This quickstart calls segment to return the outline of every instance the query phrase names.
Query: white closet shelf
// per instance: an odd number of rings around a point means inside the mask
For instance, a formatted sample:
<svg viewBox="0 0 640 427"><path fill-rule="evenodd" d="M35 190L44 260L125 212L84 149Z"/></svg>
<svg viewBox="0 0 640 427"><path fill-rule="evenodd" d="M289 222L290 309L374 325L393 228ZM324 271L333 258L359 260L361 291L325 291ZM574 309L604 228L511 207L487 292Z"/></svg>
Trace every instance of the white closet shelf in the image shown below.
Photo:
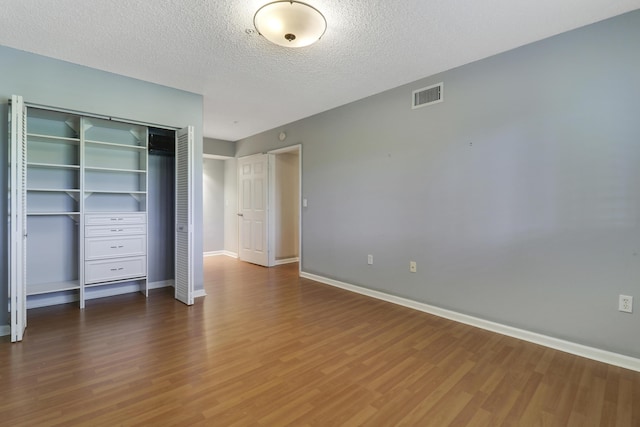
<svg viewBox="0 0 640 427"><path fill-rule="evenodd" d="M65 143L73 145L78 145L81 139L77 138L74 138L57 136L40 134L31 133L27 133L28 142L30 140L38 139L37 140L58 142L61 143Z"/></svg>
<svg viewBox="0 0 640 427"><path fill-rule="evenodd" d="M36 284L27 284L27 295L34 295L71 290L78 290L80 287L78 280L73 280L75 281L56 282Z"/></svg>
<svg viewBox="0 0 640 427"><path fill-rule="evenodd" d="M63 212L27 212L27 216L61 216L74 215L78 215L81 213L77 211L65 211Z"/></svg>
<svg viewBox="0 0 640 427"><path fill-rule="evenodd" d="M61 169L65 169L80 170L80 165L63 164L43 163L29 162L28 161L27 166L31 168L40 168Z"/></svg>
<svg viewBox="0 0 640 427"><path fill-rule="evenodd" d="M84 170L89 171L96 171L113 172L134 173L144 173L148 172L146 170L132 169L125 169L113 168L103 167L89 166L85 166Z"/></svg>
<svg viewBox="0 0 640 427"><path fill-rule="evenodd" d="M79 193L81 189L64 189L44 188L27 188L26 191L31 192L54 192L73 193Z"/></svg>
<svg viewBox="0 0 640 427"><path fill-rule="evenodd" d="M98 146L104 148L108 148L120 150L122 149L143 150L147 149L146 145L135 145L115 143L111 142L107 142L92 140L85 140L85 144Z"/></svg>
<svg viewBox="0 0 640 427"><path fill-rule="evenodd" d="M109 194L146 194L147 192L146 191L142 191L114 190L91 190L85 189L85 193Z"/></svg>
<svg viewBox="0 0 640 427"><path fill-rule="evenodd" d="M139 276L135 277L131 277L124 279L114 280L95 283L85 283L85 288L96 287L115 284L122 283L133 282L135 281L146 280L147 276Z"/></svg>

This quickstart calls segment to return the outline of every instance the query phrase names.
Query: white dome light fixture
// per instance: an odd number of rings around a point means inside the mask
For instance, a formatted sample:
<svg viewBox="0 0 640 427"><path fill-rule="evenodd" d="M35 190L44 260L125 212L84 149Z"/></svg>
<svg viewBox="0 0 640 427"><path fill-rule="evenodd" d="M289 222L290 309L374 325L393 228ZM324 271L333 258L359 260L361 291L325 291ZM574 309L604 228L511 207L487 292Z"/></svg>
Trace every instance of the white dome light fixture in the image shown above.
<svg viewBox="0 0 640 427"><path fill-rule="evenodd" d="M298 1L280 0L263 5L254 15L254 25L258 33L274 44L286 47L302 47L310 45L319 40L326 31L327 24L323 14L310 5Z"/></svg>

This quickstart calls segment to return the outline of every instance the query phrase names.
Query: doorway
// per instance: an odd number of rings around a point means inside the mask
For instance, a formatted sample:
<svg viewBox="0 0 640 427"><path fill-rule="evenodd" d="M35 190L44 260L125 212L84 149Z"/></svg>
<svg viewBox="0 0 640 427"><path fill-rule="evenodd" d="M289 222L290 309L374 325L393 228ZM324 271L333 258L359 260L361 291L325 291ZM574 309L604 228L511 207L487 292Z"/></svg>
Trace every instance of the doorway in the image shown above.
<svg viewBox="0 0 640 427"><path fill-rule="evenodd" d="M239 256L240 260L268 267L290 263L301 262L301 144L267 152L266 154L256 154L238 159L238 180Z"/></svg>
<svg viewBox="0 0 640 427"><path fill-rule="evenodd" d="M269 152L270 157L269 204L269 241L270 245L269 256L269 266L300 262L301 234L301 146L297 145Z"/></svg>

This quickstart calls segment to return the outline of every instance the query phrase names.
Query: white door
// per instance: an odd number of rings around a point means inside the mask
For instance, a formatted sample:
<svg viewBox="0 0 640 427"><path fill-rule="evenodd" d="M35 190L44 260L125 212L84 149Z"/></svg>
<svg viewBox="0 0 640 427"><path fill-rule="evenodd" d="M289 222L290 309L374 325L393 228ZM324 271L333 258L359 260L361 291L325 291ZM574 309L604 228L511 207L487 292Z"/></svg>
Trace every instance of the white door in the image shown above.
<svg viewBox="0 0 640 427"><path fill-rule="evenodd" d="M268 220L268 208L267 204L268 186L268 154L258 154L238 159L239 189L238 203L239 207L239 227L240 231L239 242L240 250L239 256L241 260L268 267L268 234L267 230Z"/></svg>
<svg viewBox="0 0 640 427"><path fill-rule="evenodd" d="M9 246L9 283L11 335L12 342L21 341L27 324L26 307L26 238L27 234L26 225L26 125L26 110L22 97L13 95L11 100L10 133L10 212L9 219L10 225Z"/></svg>
<svg viewBox="0 0 640 427"><path fill-rule="evenodd" d="M176 134L175 196L176 204L175 219L176 223L175 232L175 299L191 306L194 302L193 253L193 156L194 128L190 126L187 128L178 130Z"/></svg>

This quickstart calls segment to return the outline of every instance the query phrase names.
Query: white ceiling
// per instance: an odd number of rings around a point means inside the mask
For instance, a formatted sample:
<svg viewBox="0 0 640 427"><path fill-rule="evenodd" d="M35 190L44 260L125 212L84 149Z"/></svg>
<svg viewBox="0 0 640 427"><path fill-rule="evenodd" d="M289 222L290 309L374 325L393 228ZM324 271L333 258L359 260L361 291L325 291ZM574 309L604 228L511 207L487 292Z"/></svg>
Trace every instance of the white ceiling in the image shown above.
<svg viewBox="0 0 640 427"><path fill-rule="evenodd" d="M235 141L430 75L572 29L640 8L640 0L374 0L306 0L325 15L329 27L321 41L307 48L289 49L270 44L259 35L248 34L255 11L270 0L55 0L1 0L0 25L0 44L11 47L204 95L204 136Z"/></svg>

